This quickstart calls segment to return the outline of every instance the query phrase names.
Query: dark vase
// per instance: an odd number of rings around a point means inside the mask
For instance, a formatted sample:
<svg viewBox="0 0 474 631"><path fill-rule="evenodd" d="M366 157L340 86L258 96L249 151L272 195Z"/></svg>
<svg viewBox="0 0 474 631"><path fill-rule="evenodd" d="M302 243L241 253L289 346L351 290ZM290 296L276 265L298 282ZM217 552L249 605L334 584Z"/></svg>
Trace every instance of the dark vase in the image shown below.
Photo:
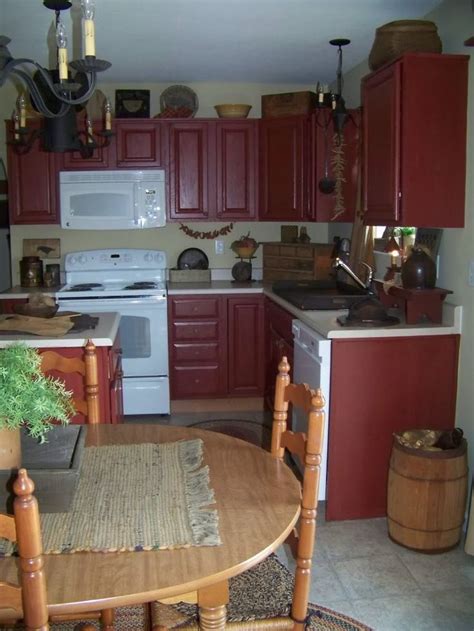
<svg viewBox="0 0 474 631"><path fill-rule="evenodd" d="M434 261L422 248L414 247L411 254L402 265L401 270L401 275L403 287L409 289L430 289L435 287L436 277L436 266Z"/></svg>

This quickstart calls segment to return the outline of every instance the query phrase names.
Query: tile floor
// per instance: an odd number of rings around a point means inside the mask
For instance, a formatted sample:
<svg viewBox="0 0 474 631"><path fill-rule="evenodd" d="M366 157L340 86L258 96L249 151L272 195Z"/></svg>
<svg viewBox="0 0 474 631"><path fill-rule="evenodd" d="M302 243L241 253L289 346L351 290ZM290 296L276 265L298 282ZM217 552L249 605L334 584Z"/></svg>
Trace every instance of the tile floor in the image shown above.
<svg viewBox="0 0 474 631"><path fill-rule="evenodd" d="M464 553L462 543L457 549L439 555L427 555L410 551L392 542L388 537L385 518L326 523L324 516L324 503L319 503L317 535L310 596L311 601L353 617L379 631L474 631L474 557ZM219 413L202 412L159 417L126 417L126 422L158 422L176 425L185 425L202 420L220 418L239 418L262 422L262 412ZM294 561L287 546L282 546L277 552L281 561L290 568L294 569Z"/></svg>

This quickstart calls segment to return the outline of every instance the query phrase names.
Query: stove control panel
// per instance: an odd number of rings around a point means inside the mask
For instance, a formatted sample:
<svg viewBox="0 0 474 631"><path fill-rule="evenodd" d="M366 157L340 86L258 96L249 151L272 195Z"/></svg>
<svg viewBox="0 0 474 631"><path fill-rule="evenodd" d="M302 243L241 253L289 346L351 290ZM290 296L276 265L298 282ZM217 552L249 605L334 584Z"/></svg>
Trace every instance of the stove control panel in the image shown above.
<svg viewBox="0 0 474 631"><path fill-rule="evenodd" d="M66 255L65 262L65 268L66 272L80 271L123 270L141 269L145 270L156 269L165 269L167 265L166 255L165 251L134 249L110 249L106 250L95 250L70 253Z"/></svg>

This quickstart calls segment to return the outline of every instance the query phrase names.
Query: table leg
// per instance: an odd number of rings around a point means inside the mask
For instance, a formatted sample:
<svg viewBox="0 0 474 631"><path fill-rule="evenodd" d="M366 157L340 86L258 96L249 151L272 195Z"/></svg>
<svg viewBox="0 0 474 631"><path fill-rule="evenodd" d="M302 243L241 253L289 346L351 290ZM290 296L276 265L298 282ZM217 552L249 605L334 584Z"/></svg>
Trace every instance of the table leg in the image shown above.
<svg viewBox="0 0 474 631"><path fill-rule="evenodd" d="M226 606L229 601L229 597L228 580L223 582L204 588L198 590L199 625L202 631L225 631L226 621Z"/></svg>

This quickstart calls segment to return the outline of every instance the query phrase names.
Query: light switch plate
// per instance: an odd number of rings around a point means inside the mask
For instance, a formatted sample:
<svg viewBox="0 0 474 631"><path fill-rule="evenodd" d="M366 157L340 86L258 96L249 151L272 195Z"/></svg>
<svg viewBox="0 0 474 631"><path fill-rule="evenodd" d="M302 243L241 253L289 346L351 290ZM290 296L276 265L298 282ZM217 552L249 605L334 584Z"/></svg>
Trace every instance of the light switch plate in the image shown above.
<svg viewBox="0 0 474 631"><path fill-rule="evenodd" d="M223 254L224 252L224 242L221 240L215 240L215 253L218 254Z"/></svg>

